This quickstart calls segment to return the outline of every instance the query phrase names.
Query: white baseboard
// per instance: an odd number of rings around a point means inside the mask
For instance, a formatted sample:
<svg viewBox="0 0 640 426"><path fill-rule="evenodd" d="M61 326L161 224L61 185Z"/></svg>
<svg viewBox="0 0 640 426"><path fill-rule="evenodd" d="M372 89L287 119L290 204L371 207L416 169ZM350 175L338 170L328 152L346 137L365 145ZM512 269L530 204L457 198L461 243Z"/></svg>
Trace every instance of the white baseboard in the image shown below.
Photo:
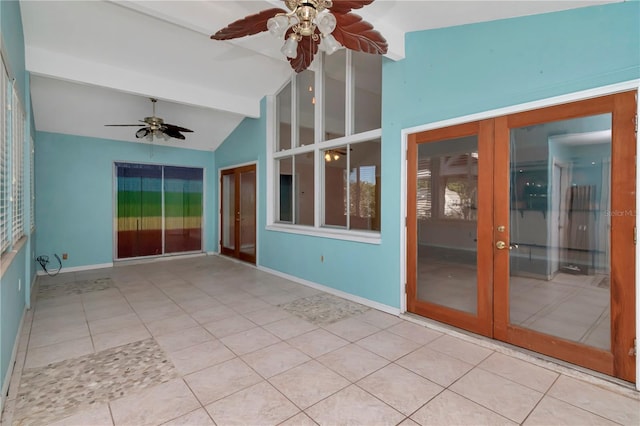
<svg viewBox="0 0 640 426"><path fill-rule="evenodd" d="M109 268L114 266L113 262L109 262L109 263L89 265L80 266L76 267L62 267L59 273L76 272L81 271L85 271L97 269ZM37 276L42 276L47 275L46 271L37 271Z"/></svg>
<svg viewBox="0 0 640 426"><path fill-rule="evenodd" d="M303 285L326 292L345 299L382 311L395 316L400 316L400 309L345 292L323 285L313 282L275 270L262 266L257 266L258 269Z"/></svg>
<svg viewBox="0 0 640 426"><path fill-rule="evenodd" d="M17 332L12 351L11 356L6 375L2 384L1 392L0 397L0 413L2 413L7 396L8 391L14 368L16 360L17 352L21 336L25 318L27 310L25 305Z"/></svg>

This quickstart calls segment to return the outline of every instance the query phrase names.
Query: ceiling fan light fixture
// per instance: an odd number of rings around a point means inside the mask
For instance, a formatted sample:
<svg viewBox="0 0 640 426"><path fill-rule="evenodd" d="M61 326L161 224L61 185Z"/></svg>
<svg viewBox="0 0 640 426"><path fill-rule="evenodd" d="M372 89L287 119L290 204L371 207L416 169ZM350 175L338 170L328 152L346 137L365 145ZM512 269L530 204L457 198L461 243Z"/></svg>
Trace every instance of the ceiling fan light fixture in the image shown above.
<svg viewBox="0 0 640 426"><path fill-rule="evenodd" d="M328 12L324 14L319 20L317 26L320 31L323 35L329 35L335 30L337 22L335 16Z"/></svg>
<svg viewBox="0 0 640 426"><path fill-rule="evenodd" d="M267 27L271 35L278 37L282 37L290 26L290 20L287 15L281 14L269 19L267 22Z"/></svg>
<svg viewBox="0 0 640 426"><path fill-rule="evenodd" d="M320 49L329 55L330 55L337 51L341 46L331 34L322 35L322 39L320 45Z"/></svg>
<svg viewBox="0 0 640 426"><path fill-rule="evenodd" d="M298 41L298 37L293 32L288 38L281 50L284 55L289 58L295 58L297 55Z"/></svg>

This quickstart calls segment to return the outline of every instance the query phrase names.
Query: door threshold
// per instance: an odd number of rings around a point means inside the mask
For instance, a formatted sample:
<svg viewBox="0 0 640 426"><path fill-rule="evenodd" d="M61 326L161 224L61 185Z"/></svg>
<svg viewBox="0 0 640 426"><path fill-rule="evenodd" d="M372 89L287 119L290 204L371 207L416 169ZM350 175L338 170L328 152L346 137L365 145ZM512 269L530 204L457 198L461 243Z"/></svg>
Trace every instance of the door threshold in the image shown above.
<svg viewBox="0 0 640 426"><path fill-rule="evenodd" d="M410 312L400 313L400 318L428 328L495 351L533 364L552 371L581 380L640 401L640 391L635 384L592 370L588 369L517 346L466 331Z"/></svg>

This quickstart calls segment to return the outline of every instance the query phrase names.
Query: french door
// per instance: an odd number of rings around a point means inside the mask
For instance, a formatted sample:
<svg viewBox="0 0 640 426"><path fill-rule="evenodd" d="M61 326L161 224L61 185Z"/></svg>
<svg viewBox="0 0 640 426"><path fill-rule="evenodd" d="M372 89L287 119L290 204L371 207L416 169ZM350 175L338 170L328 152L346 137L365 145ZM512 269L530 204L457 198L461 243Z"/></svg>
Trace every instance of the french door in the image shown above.
<svg viewBox="0 0 640 426"><path fill-rule="evenodd" d="M256 165L250 165L221 171L220 191L221 197L220 221L221 227L220 249L222 254L234 257L244 261L252 263L256 263Z"/></svg>
<svg viewBox="0 0 640 426"><path fill-rule="evenodd" d="M635 334L635 171L636 139L634 125L636 109L635 92L629 92L413 134L408 138L407 311L630 381L635 381L635 356L632 350Z"/></svg>

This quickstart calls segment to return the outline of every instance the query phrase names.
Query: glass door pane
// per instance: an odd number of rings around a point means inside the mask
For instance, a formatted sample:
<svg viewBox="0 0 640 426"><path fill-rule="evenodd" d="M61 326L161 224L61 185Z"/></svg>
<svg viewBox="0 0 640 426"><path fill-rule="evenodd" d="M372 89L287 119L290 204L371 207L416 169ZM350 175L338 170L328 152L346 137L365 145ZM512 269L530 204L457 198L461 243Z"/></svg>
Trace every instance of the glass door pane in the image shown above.
<svg viewBox="0 0 640 426"><path fill-rule="evenodd" d="M510 139L511 166L510 199L509 323L520 327L609 351L611 347L610 281L611 231L611 198L612 115L608 113L512 129Z"/></svg>
<svg viewBox="0 0 640 426"><path fill-rule="evenodd" d="M202 214L203 172L200 168L172 167L166 166L164 170L164 177L165 235L165 253L172 253L192 251L200 251L202 247Z"/></svg>
<svg viewBox="0 0 640 426"><path fill-rule="evenodd" d="M256 173L253 169L252 171L242 172L239 174L240 178L240 195L239 199L240 203L239 210L240 214L239 233L239 249L241 253L255 259L256 251Z"/></svg>
<svg viewBox="0 0 640 426"><path fill-rule="evenodd" d="M477 284L477 200L478 178L478 137L475 135L426 143L418 145L416 206L417 212L417 300L423 301L471 314L477 314L478 289Z"/></svg>
<svg viewBox="0 0 640 426"><path fill-rule="evenodd" d="M222 249L228 249L235 253L235 197L235 173L230 173L222 176L222 241Z"/></svg>

